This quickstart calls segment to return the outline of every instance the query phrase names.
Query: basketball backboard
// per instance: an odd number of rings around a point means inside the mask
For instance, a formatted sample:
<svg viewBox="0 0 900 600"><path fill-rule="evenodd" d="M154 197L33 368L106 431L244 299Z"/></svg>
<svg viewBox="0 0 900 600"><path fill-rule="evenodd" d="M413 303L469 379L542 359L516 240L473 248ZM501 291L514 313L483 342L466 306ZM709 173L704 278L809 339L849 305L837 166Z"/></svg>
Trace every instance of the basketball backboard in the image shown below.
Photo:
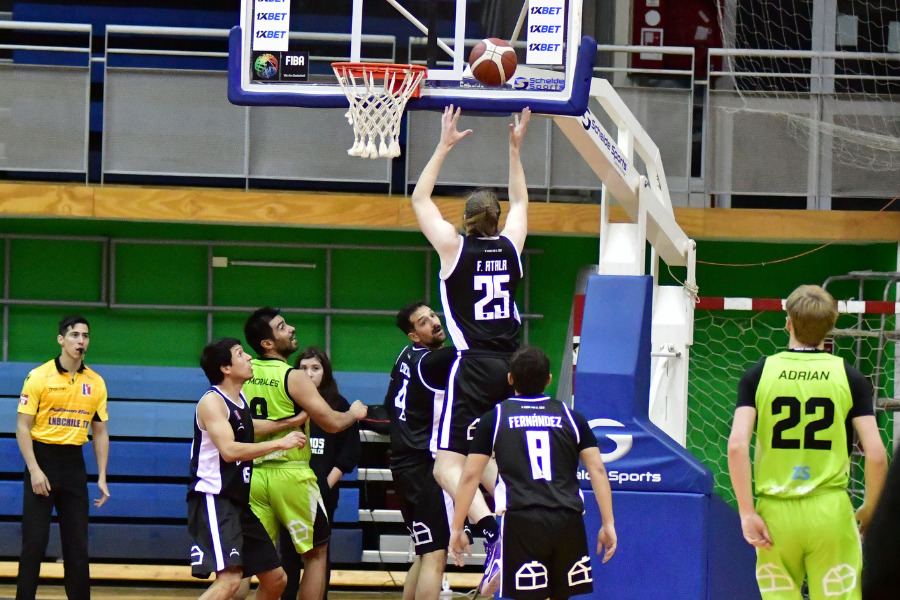
<svg viewBox="0 0 900 600"><path fill-rule="evenodd" d="M581 36L582 0L523 0L524 5L511 10L499 3L481 0L353 0L350 15L345 12L346 2L330 9L325 2L312 9L309 2L285 0L242 0L241 24L230 32L228 100L238 105L272 105L329 108L349 105L332 71L330 63L340 61L422 64L430 66L417 98L410 99L407 110L440 109L450 104L479 113L509 114L530 106L532 112L555 115L581 115L586 109L597 45L591 38ZM507 85L487 88L471 77L467 62L469 51L481 38L496 37L512 42L518 56L518 68Z"/></svg>

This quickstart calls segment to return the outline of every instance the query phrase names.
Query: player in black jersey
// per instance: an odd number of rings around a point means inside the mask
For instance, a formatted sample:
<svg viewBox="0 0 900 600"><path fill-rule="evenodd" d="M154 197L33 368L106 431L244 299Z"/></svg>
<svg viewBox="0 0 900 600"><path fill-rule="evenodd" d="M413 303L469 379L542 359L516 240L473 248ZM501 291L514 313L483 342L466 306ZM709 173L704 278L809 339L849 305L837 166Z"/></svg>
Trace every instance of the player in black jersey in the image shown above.
<svg viewBox="0 0 900 600"><path fill-rule="evenodd" d="M252 412L241 391L242 385L253 376L251 359L236 338L223 338L207 345L202 352L200 363L212 386L199 401L195 416L188 496L188 526L192 541L191 553L192 575L205 579L214 571L217 579L201 596L201 600L227 600L237 593L243 577L257 576L260 582L256 599L278 600L285 585L286 577L280 565L278 554L266 531L249 507L249 498L253 459L275 451L301 447L306 443L305 434L295 431L275 440L254 443Z"/></svg>
<svg viewBox="0 0 900 600"><path fill-rule="evenodd" d="M441 258L440 287L447 328L458 352L457 360L452 369L440 425L434 475L443 489L454 496L475 426L480 416L514 393L507 380L509 358L519 345L520 316L514 300L518 284L523 274L520 256L526 239L528 194L520 150L531 116L527 107L509 128L509 210L503 230L499 230L500 203L490 190L477 190L467 199L463 220L465 235L461 235L452 224L444 219L431 197L444 159L455 144L471 134L472 130L458 131L457 124L460 112L451 105L443 112L441 140L417 182L411 201L421 229ZM493 516L476 521L476 531L485 535L488 561L499 529Z"/></svg>
<svg viewBox="0 0 900 600"><path fill-rule="evenodd" d="M549 358L537 347L523 347L511 357L509 379L516 391L516 396L502 402L482 417L476 429L459 485L451 531L450 551L459 566L468 548L468 540L462 529L468 507L477 490L482 473L492 454L496 459L499 475L494 497L498 514L503 516L499 557L499 596L521 600L563 600L572 595L590 593L593 587L590 559L582 515L584 503L577 476L579 458L588 472L602 520L597 537L597 553L603 553L603 562L609 560L616 550L617 538L613 520L611 490L596 439L584 417L560 402L542 394L551 379Z"/></svg>
<svg viewBox="0 0 900 600"><path fill-rule="evenodd" d="M435 432L443 403L445 386L457 352L452 348L442 348L446 335L435 312L420 300L403 307L396 315L397 325L413 343L405 347L396 360L384 402L389 417L392 456L390 466L395 489L400 499L403 518L413 540L416 556L404 584L403 600L437 600L440 594L449 541L449 508L452 502L433 477ZM490 514L485 504L484 512Z"/></svg>

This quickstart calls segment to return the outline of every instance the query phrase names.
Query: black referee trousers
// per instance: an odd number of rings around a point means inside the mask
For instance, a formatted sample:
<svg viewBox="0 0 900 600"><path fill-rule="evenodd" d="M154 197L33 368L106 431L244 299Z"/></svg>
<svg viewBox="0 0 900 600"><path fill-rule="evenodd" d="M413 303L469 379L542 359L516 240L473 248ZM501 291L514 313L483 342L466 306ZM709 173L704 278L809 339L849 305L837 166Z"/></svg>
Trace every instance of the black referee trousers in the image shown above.
<svg viewBox="0 0 900 600"><path fill-rule="evenodd" d="M52 512L55 507L57 513L64 563L64 584L68 600L90 600L90 587L88 546L88 518L89 504L86 469L81 446L49 444L33 441L34 452L38 464L49 480L51 489L49 496L36 495L32 489L30 473L25 470L22 521L22 544L17 581L16 600L35 600L41 565L48 543Z"/></svg>

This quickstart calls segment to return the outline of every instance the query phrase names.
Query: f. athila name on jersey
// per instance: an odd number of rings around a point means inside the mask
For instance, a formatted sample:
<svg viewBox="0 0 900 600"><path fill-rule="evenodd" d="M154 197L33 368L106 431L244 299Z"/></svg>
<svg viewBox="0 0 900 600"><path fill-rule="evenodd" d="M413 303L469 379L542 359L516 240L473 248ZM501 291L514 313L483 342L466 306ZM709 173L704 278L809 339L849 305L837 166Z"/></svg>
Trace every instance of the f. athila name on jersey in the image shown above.
<svg viewBox="0 0 900 600"><path fill-rule="evenodd" d="M540 415L516 415L508 417L509 428L536 427L547 427L562 428L562 416Z"/></svg>

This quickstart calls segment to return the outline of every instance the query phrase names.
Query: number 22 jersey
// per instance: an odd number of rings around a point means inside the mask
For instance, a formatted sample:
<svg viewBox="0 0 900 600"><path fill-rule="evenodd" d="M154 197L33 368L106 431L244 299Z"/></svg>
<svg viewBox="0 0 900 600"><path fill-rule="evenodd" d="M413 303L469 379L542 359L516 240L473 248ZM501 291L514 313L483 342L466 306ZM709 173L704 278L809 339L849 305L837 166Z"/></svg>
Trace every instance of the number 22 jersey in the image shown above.
<svg viewBox="0 0 900 600"><path fill-rule="evenodd" d="M480 237L472 235L463 237L458 255L451 271L440 283L441 298L448 332L457 350L481 350L510 353L516 350L519 344L519 330L521 319L515 303L515 294L522 275L522 268L519 253L510 239L504 236Z"/></svg>
<svg viewBox="0 0 900 600"><path fill-rule="evenodd" d="M781 497L801 497L821 489L845 489L849 481L849 459L853 418L874 414L871 387L863 374L847 364L844 359L822 351L794 350L781 352L768 357L748 369L740 380L738 391L738 406L749 406L757 409L756 444L753 464L755 488L758 495Z"/></svg>

